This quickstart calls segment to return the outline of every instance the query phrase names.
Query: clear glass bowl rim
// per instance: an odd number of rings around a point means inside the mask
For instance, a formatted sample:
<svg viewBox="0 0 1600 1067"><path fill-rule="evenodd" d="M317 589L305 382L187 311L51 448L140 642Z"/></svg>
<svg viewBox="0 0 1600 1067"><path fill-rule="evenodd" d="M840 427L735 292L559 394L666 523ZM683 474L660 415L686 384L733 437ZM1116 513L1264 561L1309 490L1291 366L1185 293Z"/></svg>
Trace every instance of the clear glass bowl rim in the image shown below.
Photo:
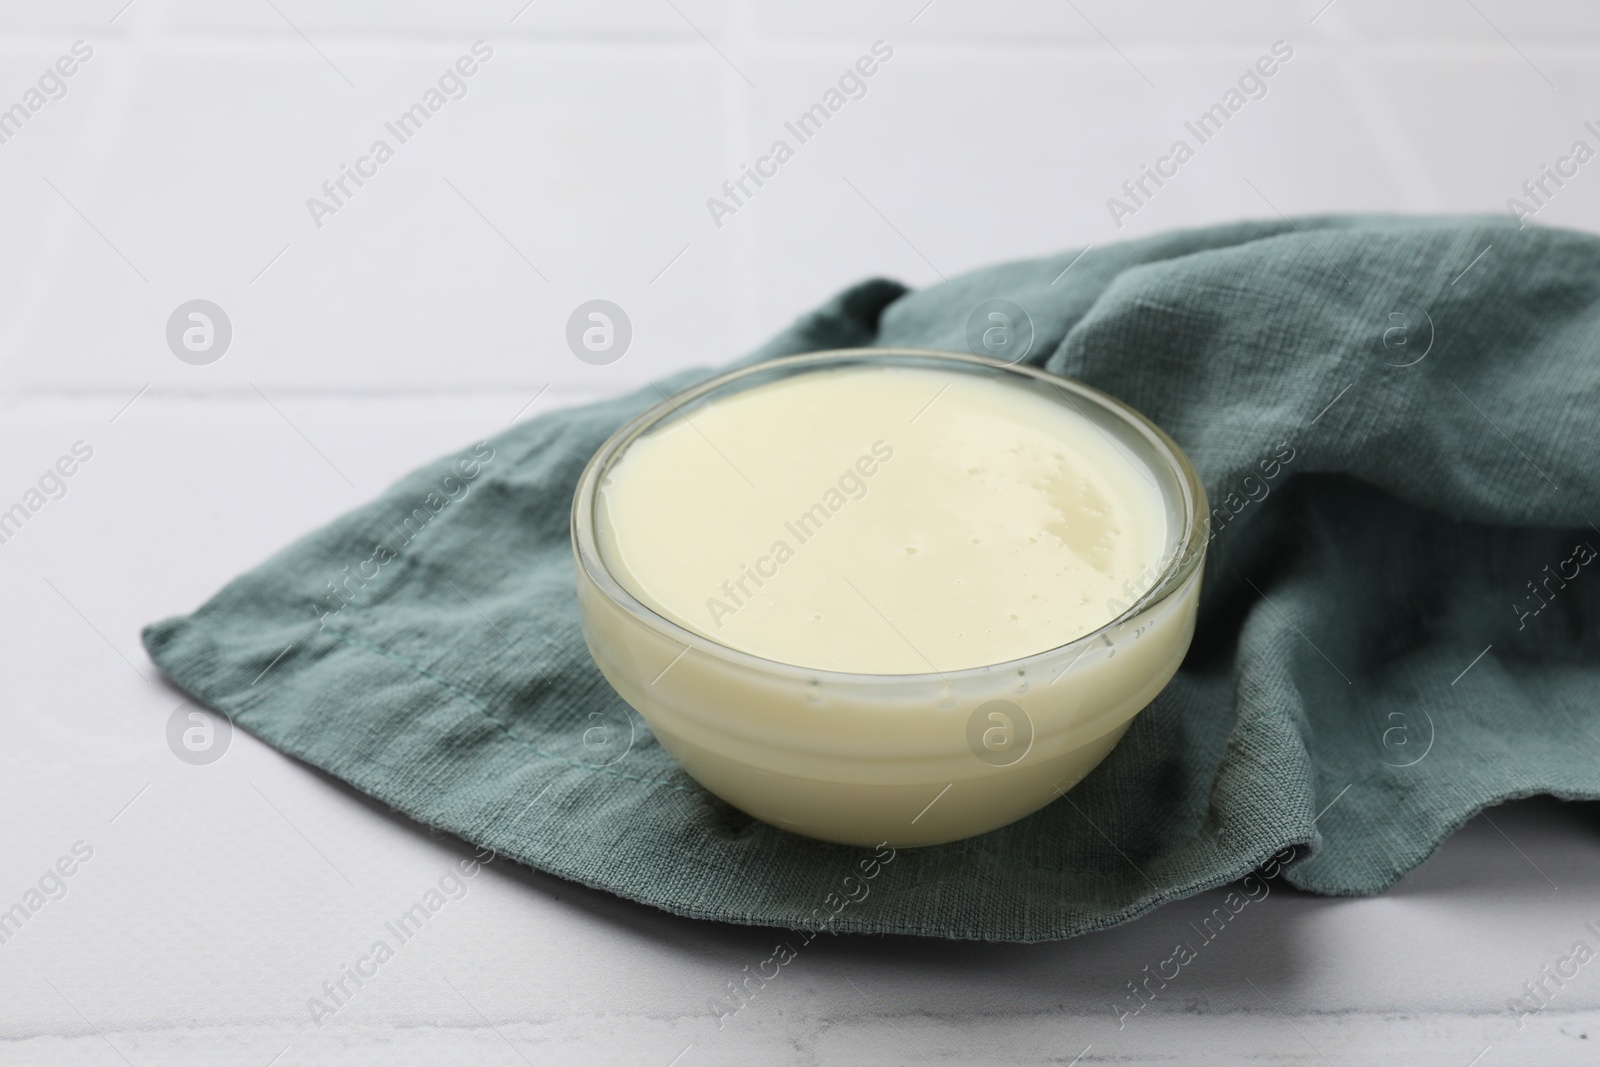
<svg viewBox="0 0 1600 1067"><path fill-rule="evenodd" d="M583 469L575 492L571 516L571 536L579 566L606 598L655 632L690 649L762 674L785 676L799 682L943 684L1028 669L1108 637L1109 633L1181 591L1205 556L1208 500L1198 475L1182 450L1160 427L1134 408L1087 384L1030 366L945 350L890 347L825 350L759 361L717 374L664 399L620 427L599 448ZM600 551L595 534L595 512L602 473L635 440L669 417L680 414L683 406L731 384L779 372L778 377L843 366L888 362L904 365L959 364L1026 377L1082 398L1113 414L1144 437L1169 468L1181 491L1180 538L1151 588L1121 614L1074 640L1011 661L947 671L910 674L878 674L817 669L773 660L724 645L687 628L642 603L613 576Z"/></svg>

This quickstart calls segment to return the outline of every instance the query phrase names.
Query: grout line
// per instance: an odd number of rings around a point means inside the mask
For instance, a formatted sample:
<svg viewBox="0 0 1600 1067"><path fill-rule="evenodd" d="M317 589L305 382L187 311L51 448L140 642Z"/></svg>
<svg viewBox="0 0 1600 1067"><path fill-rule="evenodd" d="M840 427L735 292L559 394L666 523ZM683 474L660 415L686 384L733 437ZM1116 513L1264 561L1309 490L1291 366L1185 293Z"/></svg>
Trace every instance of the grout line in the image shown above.
<svg viewBox="0 0 1600 1067"><path fill-rule="evenodd" d="M508 393L522 393L533 387L532 382L509 382L459 389L401 389L382 391L363 389L346 390L314 388L274 387L274 397L299 401L343 401L382 403L471 401L497 402L503 407ZM8 396L18 403L90 403L103 405L108 399L128 403L128 390L136 387L131 383L119 387L72 389L26 389L9 392ZM232 402L246 400L257 395L246 387L232 387L213 390L164 389L152 383L137 389L137 398L150 401ZM648 380L630 380L602 387L552 383L545 386L539 395L605 398L621 396L647 386Z"/></svg>
<svg viewBox="0 0 1600 1067"><path fill-rule="evenodd" d="M652 30L587 28L539 29L487 21L439 25L313 26L319 41L345 48L413 48L419 53L436 54L441 34L498 34L496 46L560 49L576 45L658 49L705 55L706 42L689 28ZM957 29L917 33L917 47L939 53L988 57L1011 52L1060 52L1100 58L1106 66L1126 67L1126 62L1107 52L1105 40L1091 31L1065 32L1036 27L1018 29L1015 36L970 40ZM1494 59L1523 70L1523 62L1507 51L1503 39L1463 35L1451 40L1425 36L1376 38L1342 33L1334 40L1312 39L1307 47L1330 45L1383 58ZM305 40L281 21L226 28L184 25L140 26L140 34L170 44L206 50L234 48L288 53L305 49ZM1175 35L1129 37L1119 43L1160 64L1187 59L1230 60L1259 43L1256 35L1242 28L1237 34L1188 39ZM860 35L846 30L801 37L764 34L748 36L746 46L773 54L835 59L841 49L860 45ZM1524 39L1525 46L1558 58L1587 58L1600 48L1600 33L1580 34L1565 32ZM56 48L62 33L103 33L106 23L95 19L30 30L20 29L6 35L12 46ZM127 45L134 35L125 31L101 37L110 45ZM736 36L731 19L719 32L727 40Z"/></svg>
<svg viewBox="0 0 1600 1067"><path fill-rule="evenodd" d="M1418 149L1395 104L1374 79L1372 60L1383 60L1365 47L1344 16L1348 13L1342 9L1326 22L1316 26L1316 33L1333 51L1333 66L1361 124L1373 139L1382 160L1414 210L1442 211L1446 200L1432 177L1423 154Z"/></svg>
<svg viewBox="0 0 1600 1067"><path fill-rule="evenodd" d="M755 84L745 73L718 45L671 0L663 0L702 40L709 48L753 90L757 88Z"/></svg>

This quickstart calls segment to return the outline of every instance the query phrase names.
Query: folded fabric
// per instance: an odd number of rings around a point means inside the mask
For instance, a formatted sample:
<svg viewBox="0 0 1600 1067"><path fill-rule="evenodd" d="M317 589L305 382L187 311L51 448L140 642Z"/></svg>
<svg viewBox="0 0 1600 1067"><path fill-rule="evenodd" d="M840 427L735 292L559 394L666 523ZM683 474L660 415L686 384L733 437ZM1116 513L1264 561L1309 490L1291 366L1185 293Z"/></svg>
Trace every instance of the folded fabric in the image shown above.
<svg viewBox="0 0 1600 1067"><path fill-rule="evenodd" d="M1222 226L984 269L918 292L881 280L853 287L749 358L855 345L966 349L968 317L982 302L1004 298L1026 311L1035 338L1028 361L1110 392L1161 424L1193 458L1215 510L1197 637L1181 671L1102 764L1068 796L1018 823L974 839L895 854L813 842L759 823L708 794L678 768L593 667L579 631L567 521L575 483L589 455L625 420L710 371L687 372L616 400L550 413L430 465L231 583L194 614L151 625L143 635L151 657L174 682L262 739L412 816L534 867L685 916L771 926L1018 941L1064 938L1127 921L1165 903L1242 877L1291 847L1283 878L1311 892L1370 895L1391 885L1483 807L1521 795L1600 798L1600 433L1600 238L1488 220L1325 218Z"/></svg>

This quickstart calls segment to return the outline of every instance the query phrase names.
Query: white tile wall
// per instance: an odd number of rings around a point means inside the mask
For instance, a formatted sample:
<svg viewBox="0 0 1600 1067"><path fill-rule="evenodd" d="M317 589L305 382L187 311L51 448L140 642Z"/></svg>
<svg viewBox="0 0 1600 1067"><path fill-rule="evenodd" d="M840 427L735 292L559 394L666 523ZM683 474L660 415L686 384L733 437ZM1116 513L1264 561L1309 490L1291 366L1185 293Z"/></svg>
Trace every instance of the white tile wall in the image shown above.
<svg viewBox="0 0 1600 1067"><path fill-rule="evenodd" d="M1600 18L1582 5L1318 3L1124 4L897 0L893 3L564 2L560 0L317 4L306 0L138 0L121 3L13 4L0 14L0 102L19 98L51 59L82 37L96 56L0 155L0 190L14 217L0 271L0 394L17 401L42 393L237 393L250 388L353 397L450 390L615 390L687 364L730 359L844 285L874 273L925 284L984 263L1242 216L1347 210L1494 211L1593 118ZM1277 39L1297 50L1256 100L1137 216L1115 227L1104 202ZM337 214L315 227L305 204L477 39L492 43L495 58ZM716 226L705 204L877 40L895 51L855 99L734 216ZM615 366L590 368L565 349L563 326L576 304L599 296L622 304L635 324L634 350ZM219 363L197 368L172 359L162 335L170 310L194 296L217 301L234 321L234 346ZM1575 181L1543 215L1555 224L1594 228L1600 179Z"/></svg>
<svg viewBox="0 0 1600 1067"><path fill-rule="evenodd" d="M468 32L498 36L562 34L651 39L698 39L694 26L708 33L724 29L723 0L673 0L681 15L671 5L645 0L456 0L349 0L335 4L309 0L274 0L275 7L256 0L171 0L168 25L181 31L266 32L277 34L329 34L331 39L352 42L412 35L424 36Z"/></svg>

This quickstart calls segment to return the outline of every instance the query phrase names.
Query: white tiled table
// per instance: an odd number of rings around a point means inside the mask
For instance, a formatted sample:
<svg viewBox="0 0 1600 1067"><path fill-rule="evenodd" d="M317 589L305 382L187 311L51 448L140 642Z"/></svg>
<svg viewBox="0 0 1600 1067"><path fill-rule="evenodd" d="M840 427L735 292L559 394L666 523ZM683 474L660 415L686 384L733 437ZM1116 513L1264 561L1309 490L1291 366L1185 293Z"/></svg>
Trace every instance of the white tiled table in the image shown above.
<svg viewBox="0 0 1600 1067"><path fill-rule="evenodd" d="M164 728L178 697L157 680L136 639L145 621L190 609L231 576L435 454L555 406L619 391L683 366L731 359L847 283L878 273L925 285L980 264L1233 218L1338 211L1494 211L1600 118L1600 12L1576 3L1322 1L1202 5L959 1L750 5L689 0L314 3L310 0L11 0L0 13L0 110L81 39L94 55L0 150L0 510L81 439L95 454L0 550L0 910L81 840L94 854L0 949L0 1063L495 1063L1020 1062L1592 1064L1600 1041L1600 964L1588 966L1519 1030L1506 1002L1600 923L1600 822L1594 807L1528 801L1474 821L1393 892L1365 901L1277 894L1245 916L1122 1029L1111 1007L1210 904L1197 898L1103 935L1035 948L825 938L720 1030L706 1006L727 979L770 955L777 933L684 921L502 863L491 865L338 1012L314 1026L305 1001L465 852L240 733L220 763L189 767L168 751ZM1268 87L1118 231L1104 203L1278 39L1296 50ZM895 52L854 100L718 229L704 203L880 39ZM319 229L305 204L479 39L494 56ZM636 332L630 353L610 367L579 363L562 341L571 309L599 296L624 306ZM163 338L172 309L197 297L224 307L235 335L223 359L201 367L178 361ZM1600 218L1600 162L1560 189L1539 221L1594 230Z"/></svg>

